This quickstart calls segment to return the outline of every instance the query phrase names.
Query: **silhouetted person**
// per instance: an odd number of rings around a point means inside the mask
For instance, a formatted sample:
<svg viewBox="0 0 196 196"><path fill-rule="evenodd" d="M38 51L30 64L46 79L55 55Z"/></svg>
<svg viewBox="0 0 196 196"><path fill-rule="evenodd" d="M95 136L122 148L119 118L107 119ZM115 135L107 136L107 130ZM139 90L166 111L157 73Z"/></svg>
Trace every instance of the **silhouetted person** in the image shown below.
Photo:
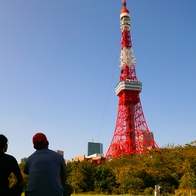
<svg viewBox="0 0 196 196"><path fill-rule="evenodd" d="M13 156L4 153L7 151L8 145L8 140L4 135L0 134L0 196L20 196L22 193L22 186L20 185L23 180L18 164L16 160ZM12 188L9 188L9 182L8 178L12 172L13 173L15 174L17 180L16 184L14 184Z"/></svg>

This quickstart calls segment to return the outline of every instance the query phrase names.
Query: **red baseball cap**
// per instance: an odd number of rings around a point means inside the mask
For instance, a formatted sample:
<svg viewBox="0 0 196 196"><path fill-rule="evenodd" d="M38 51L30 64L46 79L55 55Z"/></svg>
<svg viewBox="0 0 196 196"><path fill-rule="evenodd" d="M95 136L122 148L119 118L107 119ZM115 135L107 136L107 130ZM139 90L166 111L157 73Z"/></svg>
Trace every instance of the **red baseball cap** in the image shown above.
<svg viewBox="0 0 196 196"><path fill-rule="evenodd" d="M33 136L33 140L34 148L37 148L38 145L43 144L47 144L48 143L47 136L46 138L45 134L41 133L37 133Z"/></svg>

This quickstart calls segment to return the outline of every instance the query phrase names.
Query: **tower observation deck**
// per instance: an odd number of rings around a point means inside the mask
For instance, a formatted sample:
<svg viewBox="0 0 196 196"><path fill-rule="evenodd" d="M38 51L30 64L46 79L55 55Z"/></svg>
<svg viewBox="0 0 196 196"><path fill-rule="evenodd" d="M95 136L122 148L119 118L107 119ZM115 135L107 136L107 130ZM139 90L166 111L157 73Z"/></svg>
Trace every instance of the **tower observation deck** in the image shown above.
<svg viewBox="0 0 196 196"><path fill-rule="evenodd" d="M109 147L106 154L106 158L112 158L117 157L124 154L143 153L148 151L153 148L160 149L154 140L152 132L150 132L145 119L140 100L139 94L142 90L142 83L138 81L136 74L135 65L136 64L134 54L133 56L132 42L130 30L131 27L130 22L130 15L129 11L126 7L126 0L122 0L122 9L120 13L121 42L120 67L120 80L115 89L116 94L119 98L117 119L113 137Z"/></svg>

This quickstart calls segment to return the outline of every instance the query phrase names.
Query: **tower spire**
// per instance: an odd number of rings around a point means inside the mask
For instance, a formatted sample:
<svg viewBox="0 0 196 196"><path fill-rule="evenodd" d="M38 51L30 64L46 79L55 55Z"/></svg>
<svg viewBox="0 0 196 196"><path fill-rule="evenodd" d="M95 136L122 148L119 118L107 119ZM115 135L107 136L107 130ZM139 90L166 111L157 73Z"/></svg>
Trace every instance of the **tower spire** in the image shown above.
<svg viewBox="0 0 196 196"><path fill-rule="evenodd" d="M143 153L147 151L152 148L160 149L154 140L152 132L149 131L143 112L140 100L139 94L142 90L142 83L138 81L136 74L135 65L136 64L134 54L133 56L132 42L130 30L131 27L130 22L130 15L129 11L126 7L126 0L122 0L122 9L120 13L121 42L120 65L120 80L118 84L115 89L116 90L116 94L119 98L117 119L114 134L110 145L106 154L106 158L117 157L120 155L124 154Z"/></svg>

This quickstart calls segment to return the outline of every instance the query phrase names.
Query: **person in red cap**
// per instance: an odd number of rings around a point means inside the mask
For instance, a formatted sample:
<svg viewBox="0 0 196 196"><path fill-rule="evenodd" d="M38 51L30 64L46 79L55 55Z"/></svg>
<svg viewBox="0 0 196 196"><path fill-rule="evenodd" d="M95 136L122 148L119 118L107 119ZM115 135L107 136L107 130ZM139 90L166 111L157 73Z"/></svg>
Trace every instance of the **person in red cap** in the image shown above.
<svg viewBox="0 0 196 196"><path fill-rule="evenodd" d="M33 136L33 143L34 147L36 150L33 154L29 156L25 165L24 172L25 174L29 175L28 178L28 182L26 192L26 196L63 196L63 185L66 184L67 176L67 171L65 163L63 156L49 149L48 150L49 143L45 134L41 133L38 133Z"/></svg>

